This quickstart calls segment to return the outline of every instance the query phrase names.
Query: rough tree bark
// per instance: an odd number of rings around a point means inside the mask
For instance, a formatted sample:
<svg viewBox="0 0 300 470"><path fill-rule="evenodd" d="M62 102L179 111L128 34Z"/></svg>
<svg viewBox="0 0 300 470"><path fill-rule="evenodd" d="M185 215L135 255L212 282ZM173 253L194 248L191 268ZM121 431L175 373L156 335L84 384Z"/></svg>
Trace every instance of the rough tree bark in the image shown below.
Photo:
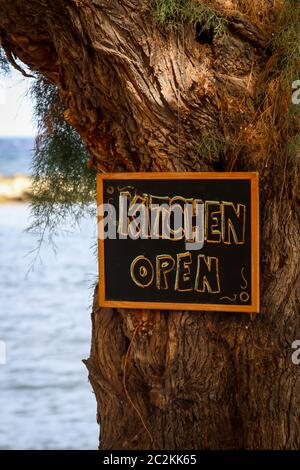
<svg viewBox="0 0 300 470"><path fill-rule="evenodd" d="M300 449L300 369L291 362L291 343L300 336L298 287L300 258L299 247L299 218L288 198L283 197L284 167L270 154L266 154L250 132L252 123L262 111L257 103L257 86L269 59L267 44L269 33L238 10L238 2L222 2L229 29L226 41L217 36L197 41L191 24L181 24L177 30L167 31L156 24L150 1L116 0L0 0L0 24L1 42L8 54L12 54L56 84L67 107L65 118L76 127L93 156L93 160L99 171L221 171L231 169L241 171L259 171L261 178L261 315L241 314L112 310L97 308L97 293L92 317L93 331L91 354L86 363L98 406L98 419L101 426L101 449L267 449ZM231 158L222 153L209 156L201 146L201 136L208 132L224 138L225 145L232 146ZM126 383L130 399L124 389L124 360L126 356ZM276 145L270 133L269 151ZM262 0L263 7L271 7L272 1Z"/></svg>

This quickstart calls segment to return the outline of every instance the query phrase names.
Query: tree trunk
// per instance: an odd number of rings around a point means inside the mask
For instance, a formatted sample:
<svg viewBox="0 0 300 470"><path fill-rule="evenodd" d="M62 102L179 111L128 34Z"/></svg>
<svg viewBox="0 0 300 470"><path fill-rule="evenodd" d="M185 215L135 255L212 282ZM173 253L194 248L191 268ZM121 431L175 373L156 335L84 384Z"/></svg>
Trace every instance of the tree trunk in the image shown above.
<svg viewBox="0 0 300 470"><path fill-rule="evenodd" d="M10 58L14 55L55 83L68 108L64 116L80 133L91 153L98 171L256 171L260 172L261 227L261 313L257 315L228 313L139 311L98 308L96 291L92 317L93 327L91 354L86 363L98 406L98 420L101 428L100 449L300 449L300 369L291 362L292 344L300 335L299 310L299 219L293 200L295 175L299 169L287 156L285 145L288 137L284 123L291 96L285 96L278 76L266 76L275 57L267 46L275 30L280 1L264 0L253 2L255 12L246 12L243 1L234 0L210 2L223 19L227 29L225 38L212 29L202 36L188 21L182 21L177 28L167 30L157 24L150 1L58 0L0 0L0 29L2 44Z"/></svg>

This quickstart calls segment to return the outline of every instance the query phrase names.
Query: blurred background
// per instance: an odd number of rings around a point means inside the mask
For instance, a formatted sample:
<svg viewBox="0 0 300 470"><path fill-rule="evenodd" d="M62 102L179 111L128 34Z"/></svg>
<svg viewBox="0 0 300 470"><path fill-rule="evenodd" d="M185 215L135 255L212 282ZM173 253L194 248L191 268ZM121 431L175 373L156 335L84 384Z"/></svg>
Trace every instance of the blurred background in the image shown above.
<svg viewBox="0 0 300 470"><path fill-rule="evenodd" d="M89 356L91 329L90 315L93 289L97 276L97 261L93 246L96 240L96 219L85 219L75 228L67 220L55 240L55 248L45 239L39 250L39 239L33 234L25 231L30 224L30 181L32 153L36 128L33 118L32 105L28 92L30 79L24 79L20 73L12 71L9 75L0 76L0 346L0 449L96 449L98 445L98 426L96 422L96 404L82 359Z"/></svg>

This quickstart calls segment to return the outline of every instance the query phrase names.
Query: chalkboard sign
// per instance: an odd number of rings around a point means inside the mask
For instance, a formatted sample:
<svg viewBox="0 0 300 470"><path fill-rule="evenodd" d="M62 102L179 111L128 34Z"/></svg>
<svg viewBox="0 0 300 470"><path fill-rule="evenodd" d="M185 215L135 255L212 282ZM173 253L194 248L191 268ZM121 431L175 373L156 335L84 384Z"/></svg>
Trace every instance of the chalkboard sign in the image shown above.
<svg viewBox="0 0 300 470"><path fill-rule="evenodd" d="M127 308L229 311L244 312L259 312L259 230L258 177L257 173L122 173L118 174L100 174L97 179L99 230L99 267L100 275L99 292L100 306Z"/></svg>

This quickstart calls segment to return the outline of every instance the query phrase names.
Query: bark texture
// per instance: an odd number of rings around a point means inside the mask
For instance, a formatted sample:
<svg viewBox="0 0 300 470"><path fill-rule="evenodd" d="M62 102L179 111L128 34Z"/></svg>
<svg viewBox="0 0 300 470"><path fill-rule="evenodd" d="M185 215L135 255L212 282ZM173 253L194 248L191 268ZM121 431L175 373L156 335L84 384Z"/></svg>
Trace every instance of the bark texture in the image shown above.
<svg viewBox="0 0 300 470"><path fill-rule="evenodd" d="M100 171L223 171L229 169L240 171L259 171L261 179L261 315L207 313L114 310L97 308L97 293L92 317L93 331L91 354L86 362L98 405L98 418L101 428L101 449L300 449L300 369L291 362L291 343L300 336L299 299L299 216L283 190L289 183L284 167L272 154L272 131L267 154L251 131L253 123L262 112L257 101L259 83L269 59L267 46L268 33L237 8L224 11L229 31L226 39L213 35L205 41L196 39L192 25L182 23L177 30L167 31L156 23L149 1L117 0L0 0L0 31L2 44L5 49L56 84L67 107L65 118L76 127L93 156L94 163ZM231 152L210 152L201 139L208 133L222 139L222 147L229 147ZM273 2L266 0L261 2L266 9Z"/></svg>

